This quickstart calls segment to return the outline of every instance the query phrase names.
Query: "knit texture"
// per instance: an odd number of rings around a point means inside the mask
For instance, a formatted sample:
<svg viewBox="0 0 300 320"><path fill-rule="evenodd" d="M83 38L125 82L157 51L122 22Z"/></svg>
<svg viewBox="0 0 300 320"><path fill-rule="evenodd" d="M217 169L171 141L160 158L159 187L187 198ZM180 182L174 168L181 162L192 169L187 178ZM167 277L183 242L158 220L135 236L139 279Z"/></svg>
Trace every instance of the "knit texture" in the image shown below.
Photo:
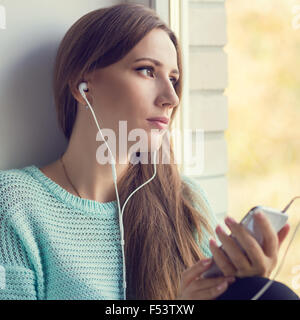
<svg viewBox="0 0 300 320"><path fill-rule="evenodd" d="M117 201L102 203L96 201L80 198L68 192L46 176L37 166L33 165L20 169L0 170L0 300L118 300L123 299L123 275L122 252ZM181 177L202 195L209 207L207 199L202 189L188 177ZM200 247L206 256L211 256L208 243L209 236L205 233L204 239ZM210 207L210 221L215 227L217 220Z"/></svg>

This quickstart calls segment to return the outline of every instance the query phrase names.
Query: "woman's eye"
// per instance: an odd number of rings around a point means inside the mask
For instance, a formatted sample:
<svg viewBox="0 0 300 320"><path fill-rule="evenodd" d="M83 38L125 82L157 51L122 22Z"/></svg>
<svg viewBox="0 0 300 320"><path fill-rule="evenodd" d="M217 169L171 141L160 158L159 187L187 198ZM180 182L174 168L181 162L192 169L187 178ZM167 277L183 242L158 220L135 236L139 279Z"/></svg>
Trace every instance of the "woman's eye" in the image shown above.
<svg viewBox="0 0 300 320"><path fill-rule="evenodd" d="M139 67L141 68L136 69L137 71L144 70L150 70L152 73L154 71L153 67L149 67L145 66L143 67Z"/></svg>
<svg viewBox="0 0 300 320"><path fill-rule="evenodd" d="M149 66L146 66L142 67L135 69L138 71L143 70L147 70L153 72L154 70L154 68ZM177 82L177 79L175 78L169 78L172 79L173 85L174 87Z"/></svg>

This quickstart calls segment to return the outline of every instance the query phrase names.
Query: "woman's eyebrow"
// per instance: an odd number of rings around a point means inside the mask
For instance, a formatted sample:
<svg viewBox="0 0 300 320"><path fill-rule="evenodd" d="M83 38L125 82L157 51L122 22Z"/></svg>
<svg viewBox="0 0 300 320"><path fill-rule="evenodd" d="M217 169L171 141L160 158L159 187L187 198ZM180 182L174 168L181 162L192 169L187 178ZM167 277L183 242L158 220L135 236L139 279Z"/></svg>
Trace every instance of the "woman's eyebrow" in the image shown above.
<svg viewBox="0 0 300 320"><path fill-rule="evenodd" d="M161 67L164 65L161 62L155 59L147 57L142 57L144 58L139 58L134 61L135 62L137 62L143 60L148 60L152 62L157 66ZM173 73L178 74L179 76L179 71L176 69L174 69L170 72Z"/></svg>

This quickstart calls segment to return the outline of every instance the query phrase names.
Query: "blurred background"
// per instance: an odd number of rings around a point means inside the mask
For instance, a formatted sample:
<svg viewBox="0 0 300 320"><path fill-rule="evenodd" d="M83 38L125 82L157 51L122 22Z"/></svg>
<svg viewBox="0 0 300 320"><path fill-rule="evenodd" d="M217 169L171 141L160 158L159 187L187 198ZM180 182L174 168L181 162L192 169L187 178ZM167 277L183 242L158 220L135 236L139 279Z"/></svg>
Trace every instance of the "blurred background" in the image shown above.
<svg viewBox="0 0 300 320"><path fill-rule="evenodd" d="M300 1L278 0L253 0L249 1L233 0L226 1L228 43L224 49L228 56L228 68L229 84L224 94L228 97L229 126L225 134L228 147L228 214L232 216L239 221L251 208L257 205L264 205L282 210L294 196L300 195L300 34ZM284 264L276 280L281 281L287 285L300 295L300 231L291 245ZM287 212L290 217L289 222L291 229L287 238L280 249L280 259L284 252L300 218L300 199L295 201Z"/></svg>

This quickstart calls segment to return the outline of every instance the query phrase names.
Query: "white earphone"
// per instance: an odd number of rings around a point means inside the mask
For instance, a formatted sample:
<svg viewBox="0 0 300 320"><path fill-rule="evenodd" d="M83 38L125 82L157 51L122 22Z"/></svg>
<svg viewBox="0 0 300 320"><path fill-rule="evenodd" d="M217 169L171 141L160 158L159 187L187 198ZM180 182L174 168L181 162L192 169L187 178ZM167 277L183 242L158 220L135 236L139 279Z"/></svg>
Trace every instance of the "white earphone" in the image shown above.
<svg viewBox="0 0 300 320"><path fill-rule="evenodd" d="M86 82L82 82L81 84L80 82L79 88L78 86L80 92L83 97L87 96L85 95L85 91L88 90L87 85L87 83Z"/></svg>
<svg viewBox="0 0 300 320"><path fill-rule="evenodd" d="M157 151L155 149L154 154L154 173L152 177L147 181L140 186L134 191L132 192L126 200L121 210L118 191L117 186L117 181L116 166L115 168L116 162L110 149L106 141L103 136L102 132L100 128L94 112L87 98L86 97L85 91L87 91L88 87L86 82L83 82L79 84L78 88L80 92L80 93L85 100L89 107L92 113L97 126L100 133L107 146L111 156L112 160L112 171L116 194L117 198L119 215L119 221L121 237L121 241L123 260L123 284L124 296L124 300L126 300L126 269L124 249L124 245L125 243L124 238L123 215L123 213L125 206L132 195L141 188L148 183L155 177L156 173L156 155Z"/></svg>

